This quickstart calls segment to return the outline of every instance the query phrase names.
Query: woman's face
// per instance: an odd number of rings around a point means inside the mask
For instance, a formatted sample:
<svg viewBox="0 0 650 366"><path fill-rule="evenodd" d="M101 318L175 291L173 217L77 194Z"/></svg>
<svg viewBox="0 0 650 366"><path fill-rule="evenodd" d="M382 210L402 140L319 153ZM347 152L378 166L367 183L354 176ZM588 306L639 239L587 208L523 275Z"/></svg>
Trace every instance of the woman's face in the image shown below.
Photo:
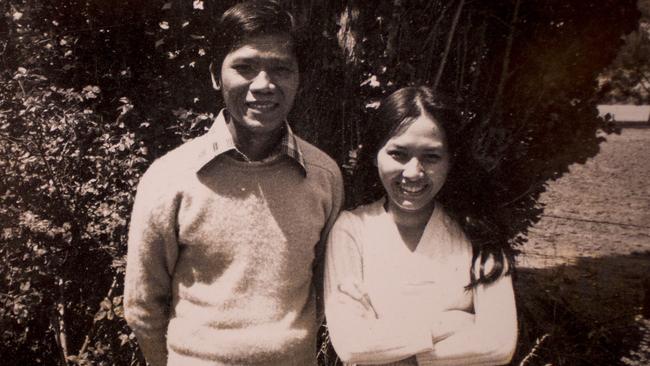
<svg viewBox="0 0 650 366"><path fill-rule="evenodd" d="M379 176L387 194L389 212L409 212L413 213L432 209L435 197L442 187L446 179L450 165L450 160L445 133L439 123L431 116L427 114L422 114L405 130L401 134L391 137L377 154L377 163Z"/></svg>

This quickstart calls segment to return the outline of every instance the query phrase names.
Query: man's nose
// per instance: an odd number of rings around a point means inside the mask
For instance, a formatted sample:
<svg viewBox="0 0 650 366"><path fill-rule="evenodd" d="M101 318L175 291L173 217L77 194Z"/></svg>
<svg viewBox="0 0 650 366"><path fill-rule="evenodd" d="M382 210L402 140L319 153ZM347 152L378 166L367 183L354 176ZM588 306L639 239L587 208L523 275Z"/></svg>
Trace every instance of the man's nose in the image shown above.
<svg viewBox="0 0 650 366"><path fill-rule="evenodd" d="M267 91L273 89L274 85L270 76L265 70L261 70L255 77L250 85L250 89L254 91Z"/></svg>
<svg viewBox="0 0 650 366"><path fill-rule="evenodd" d="M407 179L418 179L422 177L424 173L423 168L418 158L414 157L405 164L404 169L402 173L402 176Z"/></svg>

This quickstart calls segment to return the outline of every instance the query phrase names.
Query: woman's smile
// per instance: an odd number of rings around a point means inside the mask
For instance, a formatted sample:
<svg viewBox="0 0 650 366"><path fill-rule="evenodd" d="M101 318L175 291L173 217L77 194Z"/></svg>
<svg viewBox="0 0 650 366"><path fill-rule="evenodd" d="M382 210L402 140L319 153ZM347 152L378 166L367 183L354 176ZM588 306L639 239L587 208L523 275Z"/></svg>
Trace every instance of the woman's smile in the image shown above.
<svg viewBox="0 0 650 366"><path fill-rule="evenodd" d="M400 181L396 183L396 185L400 192L406 196L418 196L424 193L431 186L425 182L414 182Z"/></svg>

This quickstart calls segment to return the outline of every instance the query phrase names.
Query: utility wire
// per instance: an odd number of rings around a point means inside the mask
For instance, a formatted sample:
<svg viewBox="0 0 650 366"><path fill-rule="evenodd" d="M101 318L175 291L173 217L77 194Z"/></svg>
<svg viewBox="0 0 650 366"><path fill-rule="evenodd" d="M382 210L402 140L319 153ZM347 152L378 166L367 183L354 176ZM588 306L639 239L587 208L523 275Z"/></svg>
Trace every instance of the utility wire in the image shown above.
<svg viewBox="0 0 650 366"><path fill-rule="evenodd" d="M610 225L621 226L634 227L639 228L650 229L650 226L633 224L624 223L598 220L582 218L569 217L544 214L540 216L546 217L565 220L571 221L575 221L595 223Z"/></svg>

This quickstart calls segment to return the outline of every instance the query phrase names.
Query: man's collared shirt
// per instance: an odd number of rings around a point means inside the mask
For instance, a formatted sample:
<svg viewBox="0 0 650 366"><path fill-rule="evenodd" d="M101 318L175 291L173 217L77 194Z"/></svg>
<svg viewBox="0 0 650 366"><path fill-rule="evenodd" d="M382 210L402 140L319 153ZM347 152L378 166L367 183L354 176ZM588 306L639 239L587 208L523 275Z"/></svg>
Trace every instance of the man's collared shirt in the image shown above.
<svg viewBox="0 0 650 366"><path fill-rule="evenodd" d="M238 160L252 162L249 158L237 148L231 132L228 128L226 117L227 110L223 109L220 112L212 126L205 136L206 140L206 148L200 155L198 163L196 167L198 171L215 158L222 155L228 155ZM299 164L304 175L306 175L306 168L303 154L299 148L296 136L292 131L287 121L285 121L282 135L280 143L275 147L269 156L256 162L266 163L274 161L284 156L288 157Z"/></svg>

